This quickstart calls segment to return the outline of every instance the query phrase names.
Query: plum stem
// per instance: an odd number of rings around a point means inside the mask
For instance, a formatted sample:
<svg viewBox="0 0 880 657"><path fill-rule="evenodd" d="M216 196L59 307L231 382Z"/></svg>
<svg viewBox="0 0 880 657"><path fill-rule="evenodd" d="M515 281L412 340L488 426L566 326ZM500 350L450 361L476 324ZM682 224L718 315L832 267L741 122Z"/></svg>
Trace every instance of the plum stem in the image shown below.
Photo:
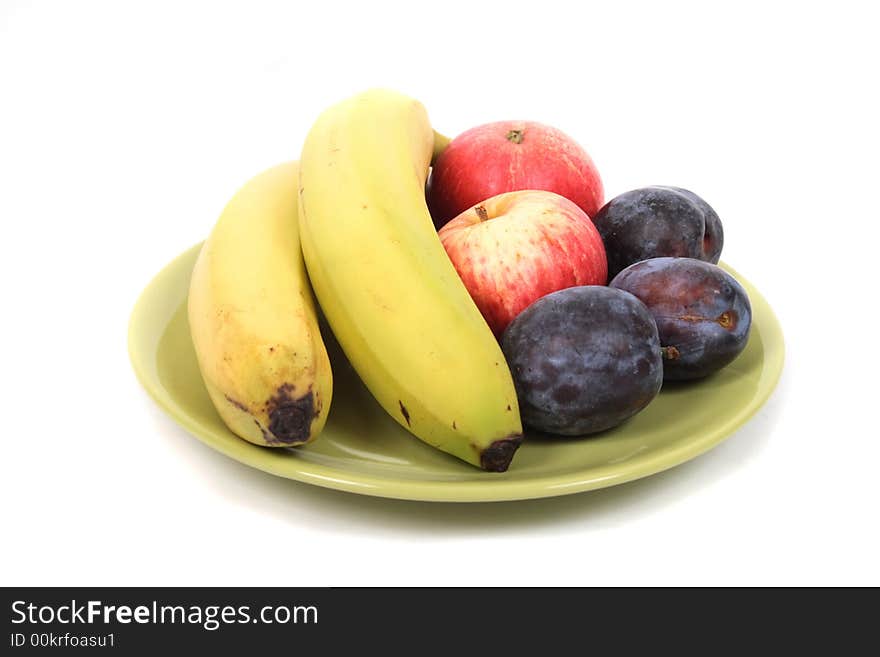
<svg viewBox="0 0 880 657"><path fill-rule="evenodd" d="M522 143L524 135L524 131L520 129L514 129L507 132L506 139L513 143L518 144Z"/></svg>
<svg viewBox="0 0 880 657"><path fill-rule="evenodd" d="M487 221L489 218L488 213L484 205L477 205L474 209L479 218L481 222Z"/></svg>
<svg viewBox="0 0 880 657"><path fill-rule="evenodd" d="M662 358L669 360L677 360L680 356L680 352L676 347L672 346L661 347Z"/></svg>

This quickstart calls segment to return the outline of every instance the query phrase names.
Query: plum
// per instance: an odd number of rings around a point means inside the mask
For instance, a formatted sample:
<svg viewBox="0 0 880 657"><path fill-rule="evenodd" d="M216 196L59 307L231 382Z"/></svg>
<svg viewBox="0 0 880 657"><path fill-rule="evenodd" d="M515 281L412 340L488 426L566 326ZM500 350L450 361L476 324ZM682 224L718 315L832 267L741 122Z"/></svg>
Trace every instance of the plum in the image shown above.
<svg viewBox="0 0 880 657"><path fill-rule="evenodd" d="M609 285L614 288L628 291L640 299L647 307L656 321L663 350L664 380L684 380L704 377L729 364L741 353L747 344L751 323L751 307L746 291L732 276L718 266L697 259L662 257L647 260L631 265L619 273Z"/></svg>
<svg viewBox="0 0 880 657"><path fill-rule="evenodd" d="M523 423L540 431L569 436L589 434L614 427L641 410L657 395L662 384L662 363L660 343L656 324L644 304L627 292L602 286L577 286L558 291L542 297L531 304L510 323L502 335L501 345L514 379Z"/></svg>
<svg viewBox="0 0 880 657"><path fill-rule="evenodd" d="M666 186L651 186L626 192L612 199L602 207L593 219L605 245L609 268L609 279L631 264L654 257L690 257L713 263L718 263L723 244L723 229L718 215L704 200L689 190Z"/></svg>

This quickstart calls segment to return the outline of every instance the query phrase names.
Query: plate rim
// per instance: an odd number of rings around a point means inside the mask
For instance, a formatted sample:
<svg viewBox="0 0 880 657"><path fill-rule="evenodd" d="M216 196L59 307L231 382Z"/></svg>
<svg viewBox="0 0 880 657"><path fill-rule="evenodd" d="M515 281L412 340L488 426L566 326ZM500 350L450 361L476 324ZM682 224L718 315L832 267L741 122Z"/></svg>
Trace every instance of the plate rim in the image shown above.
<svg viewBox="0 0 880 657"><path fill-rule="evenodd" d="M486 473L487 480L462 482L394 478L359 473L355 475L320 463L300 459L292 470L288 461L284 470L272 467L273 462L254 458L251 443L216 443L157 380L153 380L142 348L142 317L150 313L149 300L165 277L200 248L203 242L198 242L175 257L154 275L138 296L129 317L127 347L130 362L140 384L157 405L180 426L204 444L238 462L273 475L317 486L359 494L396 499L429 502L496 502L553 497L595 490L636 480L673 468L710 450L732 435L752 417L768 400L777 386L784 366L784 336L778 318L767 300L753 284L724 262L718 263L748 289L754 317L760 322L764 344L763 368L756 393L737 413L713 430L670 448L638 456L627 462L627 468L603 466L568 473L544 475L526 479L504 479L504 473Z"/></svg>

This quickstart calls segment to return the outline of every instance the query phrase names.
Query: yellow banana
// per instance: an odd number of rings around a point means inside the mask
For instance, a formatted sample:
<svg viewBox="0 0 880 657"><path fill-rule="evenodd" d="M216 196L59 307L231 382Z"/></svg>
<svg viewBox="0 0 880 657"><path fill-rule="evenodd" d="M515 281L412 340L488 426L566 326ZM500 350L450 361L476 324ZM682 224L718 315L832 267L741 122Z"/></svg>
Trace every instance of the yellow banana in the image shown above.
<svg viewBox="0 0 880 657"><path fill-rule="evenodd" d="M314 439L323 429L331 402L332 378L329 359L317 325L315 305L300 249L297 220L298 163L292 162L273 167L250 180L229 202L201 250L192 275L188 301L189 322L199 366L211 398L223 421L235 434L255 444L273 446L302 445Z"/></svg>
<svg viewBox="0 0 880 657"><path fill-rule="evenodd" d="M307 135L301 158L300 185L300 232L305 261L318 301L339 343L368 389L390 415L422 441L490 471L505 471L523 437L513 380L498 344L451 264L435 231L424 198L424 186L436 139L423 106L410 98L385 90L372 90L339 103L323 113Z"/></svg>

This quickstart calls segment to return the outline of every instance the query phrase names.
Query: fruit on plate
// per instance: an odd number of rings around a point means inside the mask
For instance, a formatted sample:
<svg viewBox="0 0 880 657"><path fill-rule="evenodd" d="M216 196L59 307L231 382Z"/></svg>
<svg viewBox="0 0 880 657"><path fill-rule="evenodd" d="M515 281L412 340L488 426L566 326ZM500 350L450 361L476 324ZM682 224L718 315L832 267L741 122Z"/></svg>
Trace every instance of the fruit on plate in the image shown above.
<svg viewBox="0 0 880 657"><path fill-rule="evenodd" d="M325 423L332 398L332 369L318 328L315 305L300 249L297 220L297 163L291 162L267 170L246 183L228 203L201 250L192 273L188 301L188 317L199 368L214 406L229 429L239 436L257 445L280 446L304 445L318 436Z"/></svg>
<svg viewBox="0 0 880 657"><path fill-rule="evenodd" d="M506 192L529 189L552 191L570 199L592 218L604 200L603 186L596 167L588 153L575 140L556 128L530 121L500 121L475 127L455 137L435 160L427 190L428 204L437 229L451 219L488 198Z"/></svg>
<svg viewBox="0 0 880 657"><path fill-rule="evenodd" d="M319 303L339 343L363 382L380 404L399 423L424 442L489 471L505 471L523 438L512 378L497 341L461 281L438 238L425 203L424 186L434 145L434 134L423 106L411 98L386 90L370 90L336 104L323 113L309 131L302 151L300 181L300 225L305 262Z"/></svg>
<svg viewBox="0 0 880 657"><path fill-rule="evenodd" d="M652 186L626 192L612 199L602 207L593 220L603 239L608 257L609 278L613 277L630 264L655 257L687 257L717 263L723 246L723 229L718 215L705 201L691 191L676 187Z"/></svg>
<svg viewBox="0 0 880 657"><path fill-rule="evenodd" d="M661 390L663 371L659 337L655 322L645 305L628 292L603 286L581 286L554 292L536 301L514 319L503 334L501 343L514 377L524 424L545 432L569 436L588 434L615 427L647 406Z"/></svg>
<svg viewBox="0 0 880 657"><path fill-rule="evenodd" d="M746 292L734 278L718 266L695 259L665 257L646 260L629 266L617 275L610 284L614 288L628 291L640 299L653 315L657 324L664 357L664 379L669 380L695 379L707 376L732 362L743 350L747 344L751 323L751 306Z"/></svg>
<svg viewBox="0 0 880 657"><path fill-rule="evenodd" d="M560 289L583 285L605 285L607 281L607 261L601 237L587 214L570 200L551 191L525 190L505 193L490 198L467 210L443 226L439 235L449 257L493 332L499 336L515 316L540 297Z"/></svg>

